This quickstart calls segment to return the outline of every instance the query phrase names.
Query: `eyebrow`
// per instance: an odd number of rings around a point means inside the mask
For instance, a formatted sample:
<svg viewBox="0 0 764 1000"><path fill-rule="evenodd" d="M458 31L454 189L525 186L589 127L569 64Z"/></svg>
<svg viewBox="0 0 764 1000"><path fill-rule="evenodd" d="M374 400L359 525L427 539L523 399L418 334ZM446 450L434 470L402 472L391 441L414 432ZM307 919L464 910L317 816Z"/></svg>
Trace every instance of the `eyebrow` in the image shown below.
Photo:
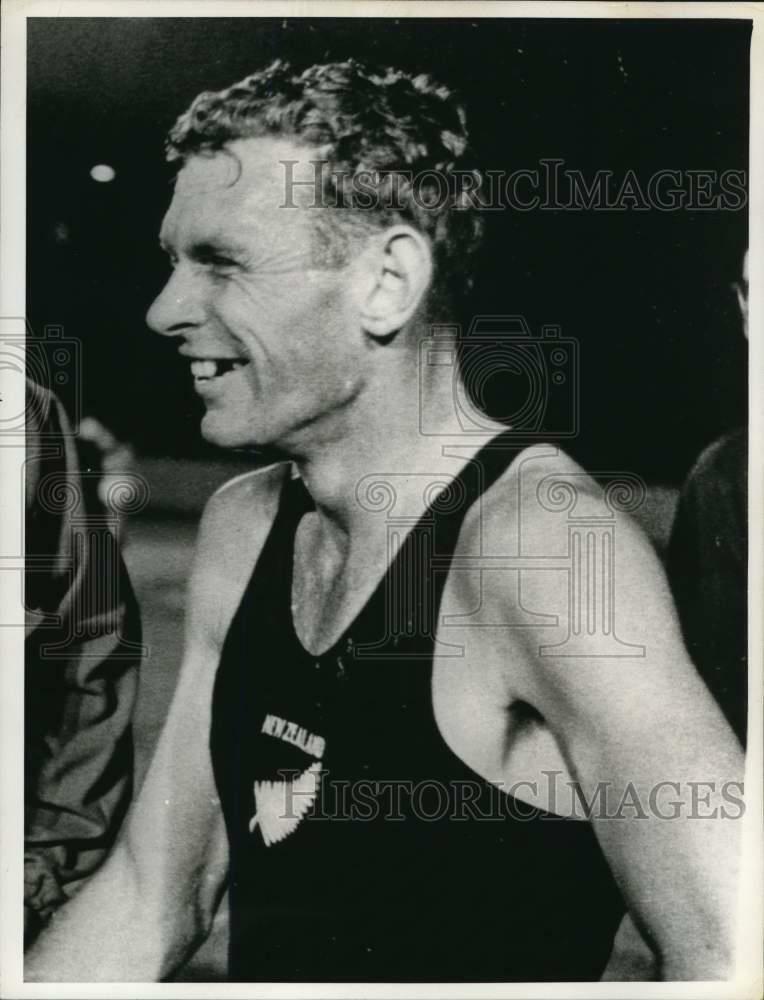
<svg viewBox="0 0 764 1000"><path fill-rule="evenodd" d="M216 254L242 258L249 256L252 251L241 244L213 237L193 242L185 251L187 256L195 260L200 260ZM177 249L171 239L160 236L159 241L160 248L169 254L176 253Z"/></svg>

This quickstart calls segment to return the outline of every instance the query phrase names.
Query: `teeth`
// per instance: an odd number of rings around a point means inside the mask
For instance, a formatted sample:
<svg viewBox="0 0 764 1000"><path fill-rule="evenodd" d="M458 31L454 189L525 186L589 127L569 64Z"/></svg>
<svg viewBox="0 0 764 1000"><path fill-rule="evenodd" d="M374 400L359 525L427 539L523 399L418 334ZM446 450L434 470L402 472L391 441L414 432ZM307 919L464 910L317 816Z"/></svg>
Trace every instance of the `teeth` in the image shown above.
<svg viewBox="0 0 764 1000"><path fill-rule="evenodd" d="M216 376L217 372L217 363L212 360L193 360L190 365L191 373L195 378L208 379Z"/></svg>
<svg viewBox="0 0 764 1000"><path fill-rule="evenodd" d="M197 379L209 379L223 375L233 370L237 370L243 367L247 362L244 360L229 358L223 358L219 359L213 359L193 360L190 365L192 376Z"/></svg>

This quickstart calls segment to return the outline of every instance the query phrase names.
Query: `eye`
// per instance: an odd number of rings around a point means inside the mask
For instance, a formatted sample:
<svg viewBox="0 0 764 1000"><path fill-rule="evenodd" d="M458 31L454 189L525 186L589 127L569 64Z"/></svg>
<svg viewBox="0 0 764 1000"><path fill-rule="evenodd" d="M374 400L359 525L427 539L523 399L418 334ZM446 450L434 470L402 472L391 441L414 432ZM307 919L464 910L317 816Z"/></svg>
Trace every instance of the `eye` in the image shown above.
<svg viewBox="0 0 764 1000"><path fill-rule="evenodd" d="M219 270L228 270L238 266L238 262L232 258L223 254L215 253L209 253L200 255L199 262L203 265Z"/></svg>

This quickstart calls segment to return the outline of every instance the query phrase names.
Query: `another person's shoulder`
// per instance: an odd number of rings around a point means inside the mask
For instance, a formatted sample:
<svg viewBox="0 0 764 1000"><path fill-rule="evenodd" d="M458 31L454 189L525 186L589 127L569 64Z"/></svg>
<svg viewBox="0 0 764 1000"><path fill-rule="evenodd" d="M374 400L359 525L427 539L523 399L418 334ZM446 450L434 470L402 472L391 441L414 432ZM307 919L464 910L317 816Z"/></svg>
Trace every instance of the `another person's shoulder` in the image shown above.
<svg viewBox="0 0 764 1000"><path fill-rule="evenodd" d="M693 468L691 475L695 475L715 471L722 471L737 470L747 457L747 449L748 437L747 428L741 427L716 439L702 451Z"/></svg>
<svg viewBox="0 0 764 1000"><path fill-rule="evenodd" d="M748 452L747 428L740 428L712 442L701 454L684 482L672 531L671 558L675 570L681 565L688 546L693 549L700 545L710 545L717 547L725 540L725 548L737 552L736 559L744 561L747 526Z"/></svg>
<svg viewBox="0 0 764 1000"><path fill-rule="evenodd" d="M38 439L58 436L66 438L74 438L74 431L63 405L53 391L26 377L25 382L25 429L29 448L29 442L37 443Z"/></svg>
<svg viewBox="0 0 764 1000"><path fill-rule="evenodd" d="M734 491L744 494L747 488L748 438L747 428L740 428L719 438L706 447L695 463L686 480L683 493L714 493Z"/></svg>
<svg viewBox="0 0 764 1000"><path fill-rule="evenodd" d="M25 495L27 509L35 503L37 487L45 471L65 469L73 473L77 466L73 433L64 408L53 392L30 379L25 378L25 416L26 456L25 471L26 491Z"/></svg>
<svg viewBox="0 0 764 1000"><path fill-rule="evenodd" d="M34 433L43 429L47 424L57 406L57 400L52 391L27 376L25 380L25 414L27 431Z"/></svg>

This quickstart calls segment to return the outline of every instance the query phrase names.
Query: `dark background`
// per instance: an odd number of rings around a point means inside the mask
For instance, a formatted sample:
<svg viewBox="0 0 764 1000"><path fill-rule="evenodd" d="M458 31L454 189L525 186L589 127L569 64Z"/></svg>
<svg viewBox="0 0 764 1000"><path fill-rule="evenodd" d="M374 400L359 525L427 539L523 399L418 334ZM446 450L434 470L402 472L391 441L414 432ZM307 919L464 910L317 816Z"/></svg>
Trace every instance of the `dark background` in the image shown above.
<svg viewBox="0 0 764 1000"><path fill-rule="evenodd" d="M644 185L655 170L747 170L749 21L655 21L231 19L32 18L28 22L28 316L38 336L47 323L82 341L84 406L144 454L210 457L198 434L199 407L186 366L176 357L174 345L148 332L142 317L168 272L156 236L171 193L170 172L163 160L164 133L199 90L225 87L277 56L303 63L353 56L432 73L464 96L480 161L488 169L537 168L539 159L557 157L589 178L599 169L633 170ZM581 433L567 449L591 468L634 470L654 482L678 484L705 443L746 420L747 352L731 282L737 278L747 238L747 209L736 211L611 212L509 211L492 214L473 305L476 312L523 314L534 330L550 322L581 342ZM94 183L89 170L101 162L117 170L113 183Z"/></svg>

